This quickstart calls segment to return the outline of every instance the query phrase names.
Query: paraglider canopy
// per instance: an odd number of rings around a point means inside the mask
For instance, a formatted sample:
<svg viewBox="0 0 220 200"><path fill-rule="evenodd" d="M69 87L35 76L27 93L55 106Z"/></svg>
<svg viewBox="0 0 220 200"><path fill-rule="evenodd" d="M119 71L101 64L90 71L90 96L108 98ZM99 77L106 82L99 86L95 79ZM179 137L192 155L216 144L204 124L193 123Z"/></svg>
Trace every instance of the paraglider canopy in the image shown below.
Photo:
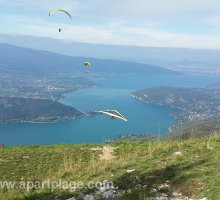
<svg viewBox="0 0 220 200"><path fill-rule="evenodd" d="M86 67L90 67L91 65L91 63L89 62L84 62L84 64Z"/></svg>
<svg viewBox="0 0 220 200"><path fill-rule="evenodd" d="M104 110L102 111L96 111L94 112L105 114L110 116L113 121L115 119L118 118L124 121L128 121L123 115L116 110Z"/></svg>
<svg viewBox="0 0 220 200"><path fill-rule="evenodd" d="M72 15L71 17L70 13L63 9L59 8L56 8L54 9L49 12L49 16L50 16L57 12L62 12L66 14L68 16L69 16L70 19L72 19Z"/></svg>

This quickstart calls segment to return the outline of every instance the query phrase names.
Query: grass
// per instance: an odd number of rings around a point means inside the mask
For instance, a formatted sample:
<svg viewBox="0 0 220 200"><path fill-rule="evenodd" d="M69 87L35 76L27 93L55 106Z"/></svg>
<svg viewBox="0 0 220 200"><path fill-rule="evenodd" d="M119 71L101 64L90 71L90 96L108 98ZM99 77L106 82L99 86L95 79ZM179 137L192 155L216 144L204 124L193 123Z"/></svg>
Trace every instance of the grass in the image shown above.
<svg viewBox="0 0 220 200"><path fill-rule="evenodd" d="M62 181L71 181L87 183L93 181L113 180L115 186L122 190L127 190L131 189L131 192L114 199L121 200L141 200L150 199L155 195L150 191L169 180L170 188L161 189L161 193L167 193L168 195L175 191L181 192L185 196L197 199L205 197L215 200L220 199L220 136L211 136L207 138L173 141L126 142L126 141L112 144L115 149L115 159L109 160L100 160L101 149L94 151L92 148L104 146L91 144L79 145L33 146L5 148L4 151L0 149L0 181L36 181L44 181L48 180L55 181L62 179ZM58 190L52 191L48 189L35 189L28 191L17 188L12 189L0 188L0 199L9 200L33 200L38 199L43 200L66 199L75 195L80 197L83 192L88 193L84 190L80 191ZM135 173L127 174L126 169L136 169ZM173 153L178 151L182 152L182 156L178 156ZM137 187L139 184L146 187Z"/></svg>

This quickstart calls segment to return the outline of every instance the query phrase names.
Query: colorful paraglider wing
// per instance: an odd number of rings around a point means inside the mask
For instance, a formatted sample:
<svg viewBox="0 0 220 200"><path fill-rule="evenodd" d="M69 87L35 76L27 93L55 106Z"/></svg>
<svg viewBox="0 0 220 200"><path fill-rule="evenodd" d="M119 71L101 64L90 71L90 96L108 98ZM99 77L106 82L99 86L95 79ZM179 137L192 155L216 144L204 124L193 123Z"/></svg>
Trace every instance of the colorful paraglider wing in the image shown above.
<svg viewBox="0 0 220 200"><path fill-rule="evenodd" d="M91 63L89 62L84 62L84 65L88 67L92 66L91 65Z"/></svg>
<svg viewBox="0 0 220 200"><path fill-rule="evenodd" d="M50 16L55 13L58 12L62 12L68 15L70 19L71 18L72 20L72 15L71 17L70 13L63 9L59 8L57 8L53 9L53 10L49 12L49 16Z"/></svg>
<svg viewBox="0 0 220 200"><path fill-rule="evenodd" d="M116 110L105 110L101 111L96 111L94 112L101 113L108 115L112 117L118 118L125 121L128 121L125 117Z"/></svg>

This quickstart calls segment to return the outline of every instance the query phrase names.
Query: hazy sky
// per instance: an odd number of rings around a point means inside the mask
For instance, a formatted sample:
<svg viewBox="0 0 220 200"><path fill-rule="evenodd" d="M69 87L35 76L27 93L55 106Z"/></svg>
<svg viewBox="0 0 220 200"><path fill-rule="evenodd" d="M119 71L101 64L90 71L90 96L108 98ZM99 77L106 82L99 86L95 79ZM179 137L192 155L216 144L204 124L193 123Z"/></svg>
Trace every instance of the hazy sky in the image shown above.
<svg viewBox="0 0 220 200"><path fill-rule="evenodd" d="M0 0L0 33L30 35L55 38L70 41L109 44L131 45L144 46L169 47L205 48L220 49L220 0L33 0ZM49 11L56 7L60 7L69 11L74 19L71 20L62 13L57 13L50 17L48 15ZM61 34L56 30L59 28L63 28Z"/></svg>

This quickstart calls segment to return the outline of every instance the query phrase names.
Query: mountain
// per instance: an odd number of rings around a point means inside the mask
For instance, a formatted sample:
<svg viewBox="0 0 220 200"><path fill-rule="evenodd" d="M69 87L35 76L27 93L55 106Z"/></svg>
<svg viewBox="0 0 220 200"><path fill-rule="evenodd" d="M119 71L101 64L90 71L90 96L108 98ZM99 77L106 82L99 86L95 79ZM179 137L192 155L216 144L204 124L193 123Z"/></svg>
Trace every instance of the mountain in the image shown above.
<svg viewBox="0 0 220 200"><path fill-rule="evenodd" d="M220 103L220 88L218 83L212 85L205 88L181 88L165 87L149 88L142 90L136 91L131 94L133 97L149 104L154 104L163 106L167 106L177 108L185 112L178 112L174 115L179 122L186 121L202 120L207 119L213 117L219 117Z"/></svg>
<svg viewBox="0 0 220 200"><path fill-rule="evenodd" d="M39 50L44 50L63 54L71 56L84 56L91 57L112 59L123 60L146 63L152 63L159 64L163 66L171 67L171 65L178 65L179 69L183 66L192 65L199 68L203 68L204 66L215 67L219 67L220 61L220 50L204 49L192 49L176 48L154 47L125 46L119 45L89 44L91 43L81 43L66 41L49 38L36 37L32 36L18 35L12 35L0 34L0 43L5 43L14 44L20 46L27 47Z"/></svg>
<svg viewBox="0 0 220 200"><path fill-rule="evenodd" d="M82 116L83 114L75 109L75 108L68 106L62 104L51 100L43 99L20 98L17 97L0 97L0 122L18 122L22 121L41 122L51 122L61 120L70 120L77 117Z"/></svg>
<svg viewBox="0 0 220 200"><path fill-rule="evenodd" d="M92 63L91 72L100 73L133 73L168 74L172 74L176 72L160 67L152 65L135 63L136 62L129 62L114 60L108 60L84 57L72 57L50 52L30 49L2 43L0 46L0 70L15 72L24 74L41 75L53 74L64 73L77 72L75 73L85 72L85 68L83 64L84 61L89 61Z"/></svg>
<svg viewBox="0 0 220 200"><path fill-rule="evenodd" d="M170 133L169 131L168 137L172 139L188 139L193 137L194 138L203 138L211 135L220 133L220 117L218 116L214 116L216 117L211 117L211 118L193 121L187 121L183 123L174 125L170 129Z"/></svg>

